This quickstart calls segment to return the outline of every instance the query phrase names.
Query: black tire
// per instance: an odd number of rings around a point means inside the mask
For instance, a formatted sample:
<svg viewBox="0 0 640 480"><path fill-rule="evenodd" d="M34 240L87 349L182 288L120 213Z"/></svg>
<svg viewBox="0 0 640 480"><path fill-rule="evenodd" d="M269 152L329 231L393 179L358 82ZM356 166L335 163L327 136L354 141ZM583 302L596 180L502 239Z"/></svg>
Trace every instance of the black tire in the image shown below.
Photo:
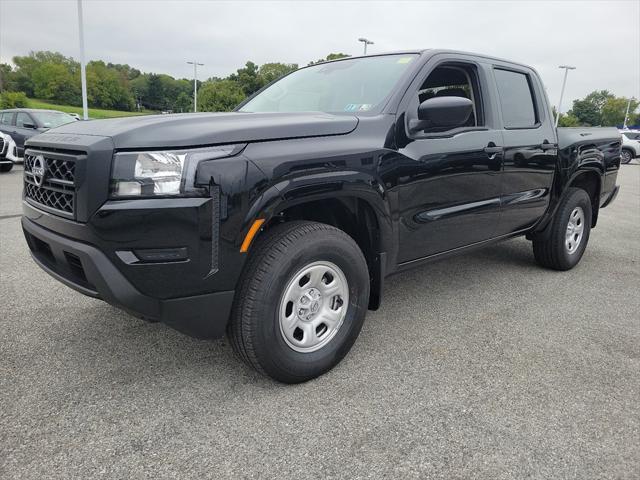
<svg viewBox="0 0 640 480"><path fill-rule="evenodd" d="M592 207L590 198L585 190L578 188L569 188L567 193L561 202L549 226L550 230L545 238L533 238L533 250L536 261L544 267L562 271L571 269L579 262L586 248L589 239L592 217ZM570 252L566 244L568 227L570 218L577 208L581 208L583 213L583 225L582 236L574 251Z"/></svg>
<svg viewBox="0 0 640 480"><path fill-rule="evenodd" d="M294 221L275 226L260 235L251 249L249 258L238 288L227 333L234 351L249 365L261 373L283 383L297 383L306 381L325 373L341 361L349 351L359 334L366 314L369 296L369 275L366 261L358 245L345 232L325 224L302 221ZM298 352L288 345L280 329L279 311L281 299L287 286L301 268L316 261L331 262L340 268L347 280L349 297L348 306L344 319L332 338L318 350L311 352Z"/></svg>
<svg viewBox="0 0 640 480"><path fill-rule="evenodd" d="M14 165L13 163L3 163L1 164L0 165L0 172L5 173L11 171Z"/></svg>
<svg viewBox="0 0 640 480"><path fill-rule="evenodd" d="M635 156L635 152L630 149L626 148L623 148L621 153L620 160L621 164L628 164Z"/></svg>

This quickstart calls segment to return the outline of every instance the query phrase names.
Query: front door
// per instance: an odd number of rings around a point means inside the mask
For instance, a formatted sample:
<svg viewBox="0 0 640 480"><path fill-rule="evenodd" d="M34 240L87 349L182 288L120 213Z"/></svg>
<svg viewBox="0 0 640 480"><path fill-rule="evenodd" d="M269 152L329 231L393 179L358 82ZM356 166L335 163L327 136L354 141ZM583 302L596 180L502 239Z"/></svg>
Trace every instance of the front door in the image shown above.
<svg viewBox="0 0 640 480"><path fill-rule="evenodd" d="M19 157L24 157L24 144L27 138L34 135L34 128L29 127L25 127L25 125L31 125L35 126L35 123L31 116L24 112L18 112L15 119L15 126L12 134L11 135L17 147Z"/></svg>
<svg viewBox="0 0 640 480"><path fill-rule="evenodd" d="M398 156L382 170L387 186L392 185L391 194L395 199L398 211L398 229L399 241L398 264L408 262L486 240L495 236L500 213L500 174L502 166L502 132L493 126L494 120L489 107L490 93L485 84L487 72L480 64L461 61L434 61L435 65L425 65L425 79L413 93L405 114L409 119L419 103L431 97L460 96L472 99L474 106L473 112L466 124L448 131L429 132L412 132L406 127L406 138L399 134Z"/></svg>

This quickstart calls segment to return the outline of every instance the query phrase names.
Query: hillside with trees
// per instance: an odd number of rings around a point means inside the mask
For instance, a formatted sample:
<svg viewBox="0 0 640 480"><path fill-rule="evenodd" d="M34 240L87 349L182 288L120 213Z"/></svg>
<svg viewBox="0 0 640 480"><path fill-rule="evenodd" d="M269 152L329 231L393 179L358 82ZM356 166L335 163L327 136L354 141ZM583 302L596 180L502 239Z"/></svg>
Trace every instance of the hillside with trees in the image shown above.
<svg viewBox="0 0 640 480"><path fill-rule="evenodd" d="M127 111L147 110L158 111L189 112L193 109L193 79L178 79L163 73L145 73L128 65L108 63L99 60L88 62L86 69L87 75L87 94L89 106L94 108ZM5 105L0 107L25 106L25 97L16 93L21 91L26 97L60 105L81 106L80 63L57 52L37 51L25 56L13 57L14 68L8 64L0 64L0 91ZM244 66L225 78L210 78L204 81L198 81L198 111L229 111L244 99L272 81L298 68L297 64L273 62L259 65L249 61ZM348 56L341 53L332 53L320 62Z"/></svg>
<svg viewBox="0 0 640 480"><path fill-rule="evenodd" d="M89 106L98 109L130 112L141 111L162 111L185 112L193 110L193 79L177 79L169 75L160 73L145 73L128 65L108 63L98 60L87 63L87 93ZM37 51L25 56L13 57L14 68L8 64L0 64L0 108L26 106L34 98L46 103L70 106L81 106L80 63L57 52ZM258 65L248 60L244 66L225 78L212 77L204 81L198 81L198 111L228 111L270 82L298 68L298 64L275 62ZM560 117L559 124L563 126L622 126L629 99L617 96L606 90L592 92L583 99L575 100L571 109ZM636 112L640 103L632 98L628 125L640 125L640 113ZM345 53L331 53L326 57L309 63L309 65L346 57Z"/></svg>

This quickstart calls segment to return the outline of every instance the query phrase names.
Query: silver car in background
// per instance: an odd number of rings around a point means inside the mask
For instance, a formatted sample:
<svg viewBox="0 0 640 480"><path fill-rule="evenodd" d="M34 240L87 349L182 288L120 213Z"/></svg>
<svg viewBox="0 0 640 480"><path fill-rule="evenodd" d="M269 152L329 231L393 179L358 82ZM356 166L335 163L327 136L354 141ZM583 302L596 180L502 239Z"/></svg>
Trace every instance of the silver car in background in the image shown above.
<svg viewBox="0 0 640 480"><path fill-rule="evenodd" d="M621 164L628 164L633 158L640 157L640 131L636 130L627 130L625 131L620 131L622 138Z"/></svg>

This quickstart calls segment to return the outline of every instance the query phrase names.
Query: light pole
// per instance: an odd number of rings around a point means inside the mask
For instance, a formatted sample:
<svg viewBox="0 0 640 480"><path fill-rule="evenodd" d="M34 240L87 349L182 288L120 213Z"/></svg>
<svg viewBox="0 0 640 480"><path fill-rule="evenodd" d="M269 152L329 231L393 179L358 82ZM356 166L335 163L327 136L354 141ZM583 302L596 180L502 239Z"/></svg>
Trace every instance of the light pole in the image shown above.
<svg viewBox="0 0 640 480"><path fill-rule="evenodd" d="M629 112L631 104L632 99L629 99L625 115L623 123L623 129L626 129L629 115Z"/></svg>
<svg viewBox="0 0 640 480"><path fill-rule="evenodd" d="M189 61L185 63L190 64L194 65L194 113L198 112L197 111L197 67L198 65L202 66L205 64L201 63L198 63L198 62L194 60L193 62Z"/></svg>
<svg viewBox="0 0 640 480"><path fill-rule="evenodd" d="M563 66L559 66L559 68L564 69L566 69L565 70L562 87L560 97L558 104L555 122L555 125L557 128L558 124L559 118L561 111L561 107L565 88L567 79L568 71L576 69L576 67L565 65L561 65Z"/></svg>
<svg viewBox="0 0 640 480"><path fill-rule="evenodd" d="M80 60L81 68L81 85L83 109L83 119L88 121L88 108L87 95L86 72L85 62L84 43L83 12L82 14L82 0L77 0L78 19L79 29Z"/></svg>
<svg viewBox="0 0 640 480"><path fill-rule="evenodd" d="M364 54L366 57L367 53L367 45L373 45L374 43L374 42L370 40L363 37L362 37L358 39L359 42L363 42L364 46Z"/></svg>

